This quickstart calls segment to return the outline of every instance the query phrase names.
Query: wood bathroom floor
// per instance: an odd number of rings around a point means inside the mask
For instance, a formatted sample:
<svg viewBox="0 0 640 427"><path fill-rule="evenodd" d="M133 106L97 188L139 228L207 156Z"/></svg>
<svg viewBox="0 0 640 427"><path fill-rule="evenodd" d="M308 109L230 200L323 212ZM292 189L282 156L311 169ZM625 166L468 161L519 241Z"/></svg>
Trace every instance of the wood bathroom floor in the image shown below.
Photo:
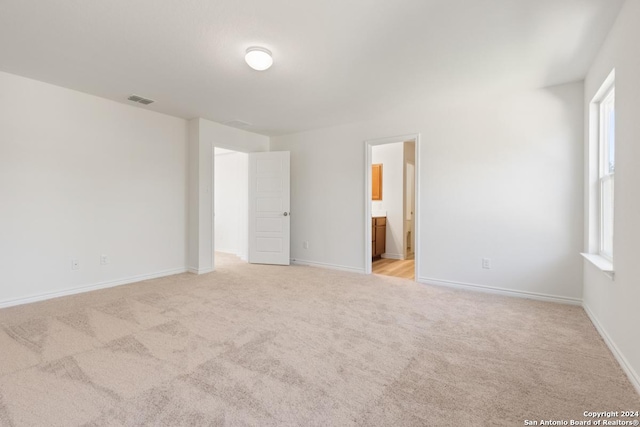
<svg viewBox="0 0 640 427"><path fill-rule="evenodd" d="M413 280L415 279L415 264L414 259L403 260L389 259L383 258L372 262L372 272L375 274L397 277Z"/></svg>

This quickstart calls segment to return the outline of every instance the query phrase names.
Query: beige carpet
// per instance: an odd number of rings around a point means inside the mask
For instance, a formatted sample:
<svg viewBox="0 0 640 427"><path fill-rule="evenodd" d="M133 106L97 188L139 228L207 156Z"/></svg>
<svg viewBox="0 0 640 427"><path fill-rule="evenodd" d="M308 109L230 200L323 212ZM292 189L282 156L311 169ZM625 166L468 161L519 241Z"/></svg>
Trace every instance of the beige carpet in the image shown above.
<svg viewBox="0 0 640 427"><path fill-rule="evenodd" d="M185 274L40 303L0 310L0 426L118 426L122 425L337 426L522 426L525 419L581 419L585 410L640 410L640 399L581 308L421 285L398 278L360 275L314 268L246 265L225 257L217 272L201 276Z"/></svg>

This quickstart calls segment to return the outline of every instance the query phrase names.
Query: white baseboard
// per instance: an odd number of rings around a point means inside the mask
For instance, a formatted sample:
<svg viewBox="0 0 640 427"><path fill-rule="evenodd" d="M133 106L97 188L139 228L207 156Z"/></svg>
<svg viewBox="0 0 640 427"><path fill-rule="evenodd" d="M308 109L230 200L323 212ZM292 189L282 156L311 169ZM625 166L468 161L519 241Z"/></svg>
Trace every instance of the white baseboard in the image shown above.
<svg viewBox="0 0 640 427"><path fill-rule="evenodd" d="M248 262L248 255L245 253L233 251L229 250L219 249L216 248L215 252L219 252L225 254L236 256L245 262ZM194 271L191 272L195 272L195 269L191 269Z"/></svg>
<svg viewBox="0 0 640 427"><path fill-rule="evenodd" d="M324 268L342 271L352 272L362 274L364 274L364 269L332 264L296 259L292 259L291 263L295 265L300 265L316 267Z"/></svg>
<svg viewBox="0 0 640 427"><path fill-rule="evenodd" d="M214 271L214 268L209 267L207 268L200 269L193 267L187 267L186 271L190 273L197 274L199 275L208 273Z"/></svg>
<svg viewBox="0 0 640 427"><path fill-rule="evenodd" d="M148 280L187 272L187 268L179 268L177 269L171 269L149 274L145 274L127 277L115 280L100 282L95 284L66 289L64 290L39 294L15 299L0 301L0 308L3 308L31 303L71 295L102 289Z"/></svg>
<svg viewBox="0 0 640 427"><path fill-rule="evenodd" d="M588 306L587 304L583 303L583 308L596 329L599 333L618 362L637 392L640 394L640 376L633 368L602 326L595 315Z"/></svg>
<svg viewBox="0 0 640 427"><path fill-rule="evenodd" d="M216 245L215 252L218 252L226 254L235 255L237 256L238 254L236 250L225 248L221 248L217 246Z"/></svg>
<svg viewBox="0 0 640 427"><path fill-rule="evenodd" d="M404 260L405 258L404 254L397 254L389 253L385 253L381 255L382 258L389 259Z"/></svg>
<svg viewBox="0 0 640 427"><path fill-rule="evenodd" d="M524 291L519 291L483 285L428 278L420 277L416 280L420 283L455 288L460 289L471 290L489 293L508 296L560 303L574 305L582 305L582 299Z"/></svg>

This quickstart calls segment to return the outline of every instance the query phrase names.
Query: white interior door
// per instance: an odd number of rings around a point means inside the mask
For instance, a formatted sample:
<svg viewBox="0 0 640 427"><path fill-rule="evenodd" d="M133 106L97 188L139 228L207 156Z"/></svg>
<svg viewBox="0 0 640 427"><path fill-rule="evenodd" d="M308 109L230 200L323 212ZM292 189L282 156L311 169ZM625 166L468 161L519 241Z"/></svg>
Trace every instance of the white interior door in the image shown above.
<svg viewBox="0 0 640 427"><path fill-rule="evenodd" d="M251 263L289 265L290 261L290 152L285 152L249 153L249 254L248 261Z"/></svg>

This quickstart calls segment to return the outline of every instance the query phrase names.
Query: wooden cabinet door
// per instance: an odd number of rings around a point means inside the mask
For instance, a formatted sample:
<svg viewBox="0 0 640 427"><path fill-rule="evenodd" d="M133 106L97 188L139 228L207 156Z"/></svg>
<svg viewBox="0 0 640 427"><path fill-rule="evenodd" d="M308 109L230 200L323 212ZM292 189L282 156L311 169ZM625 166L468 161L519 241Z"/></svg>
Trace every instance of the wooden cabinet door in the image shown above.
<svg viewBox="0 0 640 427"><path fill-rule="evenodd" d="M385 253L386 249L386 217L379 217L377 218L372 218L372 258L377 257Z"/></svg>
<svg viewBox="0 0 640 427"><path fill-rule="evenodd" d="M381 255L385 252L386 248L385 249L386 243L386 228L383 224L383 226L376 226L376 235L375 248L376 246L375 252L376 256Z"/></svg>
<svg viewBox="0 0 640 427"><path fill-rule="evenodd" d="M372 251L372 258L374 258L377 256L376 249L376 233L377 229L376 224L376 218L372 218L372 229L371 233L372 239L372 243L371 247Z"/></svg>
<svg viewBox="0 0 640 427"><path fill-rule="evenodd" d="M382 164L372 164L372 200L382 200Z"/></svg>

